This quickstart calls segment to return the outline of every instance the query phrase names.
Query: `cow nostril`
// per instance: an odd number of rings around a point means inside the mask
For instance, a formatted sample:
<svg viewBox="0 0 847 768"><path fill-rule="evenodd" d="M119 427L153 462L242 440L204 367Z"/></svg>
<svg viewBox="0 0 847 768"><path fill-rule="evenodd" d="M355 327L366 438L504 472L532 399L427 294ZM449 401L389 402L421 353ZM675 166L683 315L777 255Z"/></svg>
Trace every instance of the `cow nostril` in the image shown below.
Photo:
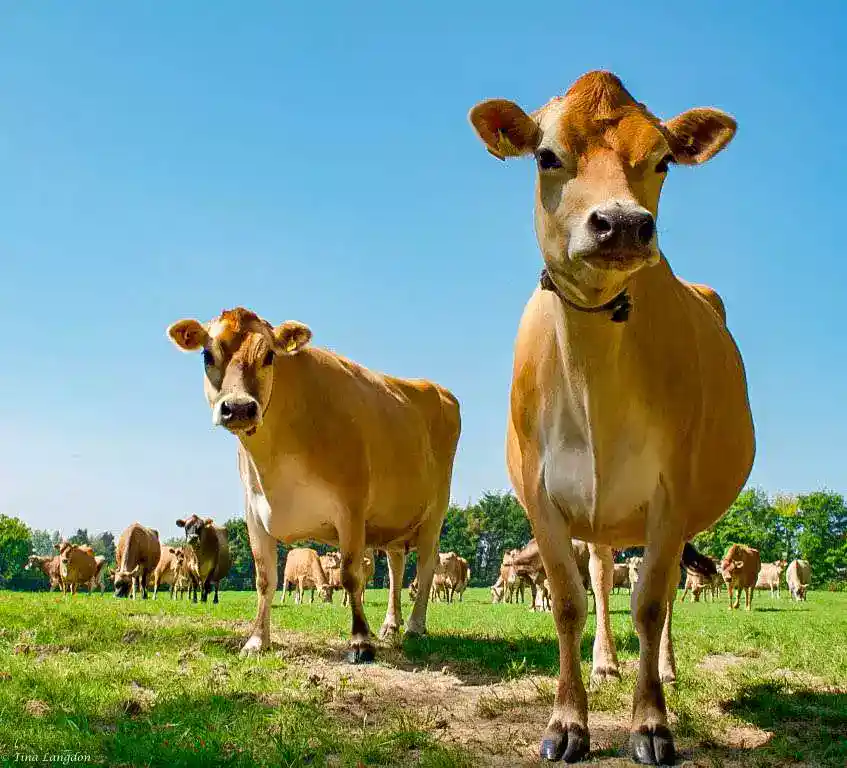
<svg viewBox="0 0 847 768"><path fill-rule="evenodd" d="M220 413L223 418L228 418L232 416L232 409L226 402L222 402L220 409Z"/></svg>
<svg viewBox="0 0 847 768"><path fill-rule="evenodd" d="M246 404L244 409L245 417L249 419L254 419L257 415L258 411L257 404L252 401Z"/></svg>
<svg viewBox="0 0 847 768"><path fill-rule="evenodd" d="M613 224L607 217L597 211L593 211L589 217L589 226L596 235L601 237L611 235L613 228Z"/></svg>
<svg viewBox="0 0 847 768"><path fill-rule="evenodd" d="M655 225L652 217L648 217L638 228L637 233L639 241L644 245L648 244L652 238L655 231Z"/></svg>

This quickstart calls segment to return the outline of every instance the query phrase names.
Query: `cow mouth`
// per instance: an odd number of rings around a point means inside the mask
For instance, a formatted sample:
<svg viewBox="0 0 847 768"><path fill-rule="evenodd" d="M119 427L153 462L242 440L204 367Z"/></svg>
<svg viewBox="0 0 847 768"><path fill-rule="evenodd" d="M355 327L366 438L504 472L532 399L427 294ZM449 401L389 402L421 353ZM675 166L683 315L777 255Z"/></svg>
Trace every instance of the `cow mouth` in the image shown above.
<svg viewBox="0 0 847 768"><path fill-rule="evenodd" d="M598 270L617 271L632 271L652 261L653 255L650 251L625 249L626 250L596 250L585 254L581 257L588 265Z"/></svg>

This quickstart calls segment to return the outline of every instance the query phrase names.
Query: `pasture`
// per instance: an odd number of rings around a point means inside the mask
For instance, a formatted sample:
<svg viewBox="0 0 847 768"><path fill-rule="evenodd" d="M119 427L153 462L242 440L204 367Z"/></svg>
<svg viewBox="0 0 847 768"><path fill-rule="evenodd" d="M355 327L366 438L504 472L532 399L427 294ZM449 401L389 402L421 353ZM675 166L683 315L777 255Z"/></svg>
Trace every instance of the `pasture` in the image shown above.
<svg viewBox="0 0 847 768"><path fill-rule="evenodd" d="M109 766L456 766L534 766L538 740L550 711L559 655L551 614L532 614L524 605L491 605L488 589L470 589L463 603L430 605L429 636L392 647L380 643L377 664L355 667L344 663L350 612L339 605L273 603L271 652L250 660L237 657L256 607L253 592L222 592L220 605L194 605L162 595L154 602L116 600L110 595L64 597L58 594L0 592L0 763L11 764L53 756ZM752 614L728 611L725 591L718 603L677 604L673 623L680 680L667 694L672 726L684 764L708 766L847 765L847 593L810 592L807 604L757 593ZM601 765L631 765L623 756L638 648L625 593L611 596L614 634L624 678L590 694L591 761ZM373 628L380 625L386 606L386 590L367 590L366 612ZM583 675L589 674L594 615L590 613L582 647ZM404 590L404 614L409 613L408 592Z"/></svg>

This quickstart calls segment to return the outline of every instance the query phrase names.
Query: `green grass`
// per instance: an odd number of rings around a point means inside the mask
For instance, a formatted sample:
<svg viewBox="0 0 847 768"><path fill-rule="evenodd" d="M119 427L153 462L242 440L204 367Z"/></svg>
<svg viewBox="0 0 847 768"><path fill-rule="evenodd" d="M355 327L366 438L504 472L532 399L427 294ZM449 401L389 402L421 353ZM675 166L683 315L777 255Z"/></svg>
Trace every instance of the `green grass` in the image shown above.
<svg viewBox="0 0 847 768"><path fill-rule="evenodd" d="M494 743L503 727L512 725L528 745L521 754L532 754L549 711L559 654L550 614L531 614L524 606L491 605L488 590L469 590L462 604L430 606L429 637L404 642L401 648L381 647L378 665L356 674L342 663L350 613L339 605L273 605L274 649L258 658L243 660L237 657L256 607L253 593L222 593L219 606L171 601L169 595L135 603L106 597L0 592L0 763L15 764L15 754L88 754L92 763L113 766L371 766L491 766L515 744ZM727 611L725 594L719 604L679 604L673 614L679 681L667 695L680 748L699 765L782 765L797 761L840 768L847 763L847 594L812 592L804 605L757 594L753 614ZM593 756L597 759L615 755L625 741L638 647L625 595L612 596L614 638L623 667L623 679L589 695L591 712L621 726ZM439 713L441 694L451 706L467 705L466 727L486 734L483 745L455 735ZM387 598L385 590L368 590L366 609L373 630L381 625ZM458 679L458 688L437 688L438 675L415 678L413 670L443 670ZM591 614L583 642L583 675L588 679L594 618ZM755 749L732 738L736 732L760 734Z"/></svg>

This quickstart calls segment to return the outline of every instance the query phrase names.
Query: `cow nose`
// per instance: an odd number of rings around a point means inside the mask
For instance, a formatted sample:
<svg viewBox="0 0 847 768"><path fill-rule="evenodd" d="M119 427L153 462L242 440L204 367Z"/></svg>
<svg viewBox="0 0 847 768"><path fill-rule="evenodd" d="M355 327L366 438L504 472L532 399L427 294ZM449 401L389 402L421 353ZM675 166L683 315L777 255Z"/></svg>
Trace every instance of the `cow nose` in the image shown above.
<svg viewBox="0 0 847 768"><path fill-rule="evenodd" d="M255 400L238 400L230 399L222 402L220 410L221 423L225 425L229 423L245 421L254 421L258 415L258 406Z"/></svg>
<svg viewBox="0 0 847 768"><path fill-rule="evenodd" d="M647 246L655 233L655 222L651 213L643 209L628 209L620 207L596 209L589 215L588 227L598 245L609 244L617 240L624 244Z"/></svg>

